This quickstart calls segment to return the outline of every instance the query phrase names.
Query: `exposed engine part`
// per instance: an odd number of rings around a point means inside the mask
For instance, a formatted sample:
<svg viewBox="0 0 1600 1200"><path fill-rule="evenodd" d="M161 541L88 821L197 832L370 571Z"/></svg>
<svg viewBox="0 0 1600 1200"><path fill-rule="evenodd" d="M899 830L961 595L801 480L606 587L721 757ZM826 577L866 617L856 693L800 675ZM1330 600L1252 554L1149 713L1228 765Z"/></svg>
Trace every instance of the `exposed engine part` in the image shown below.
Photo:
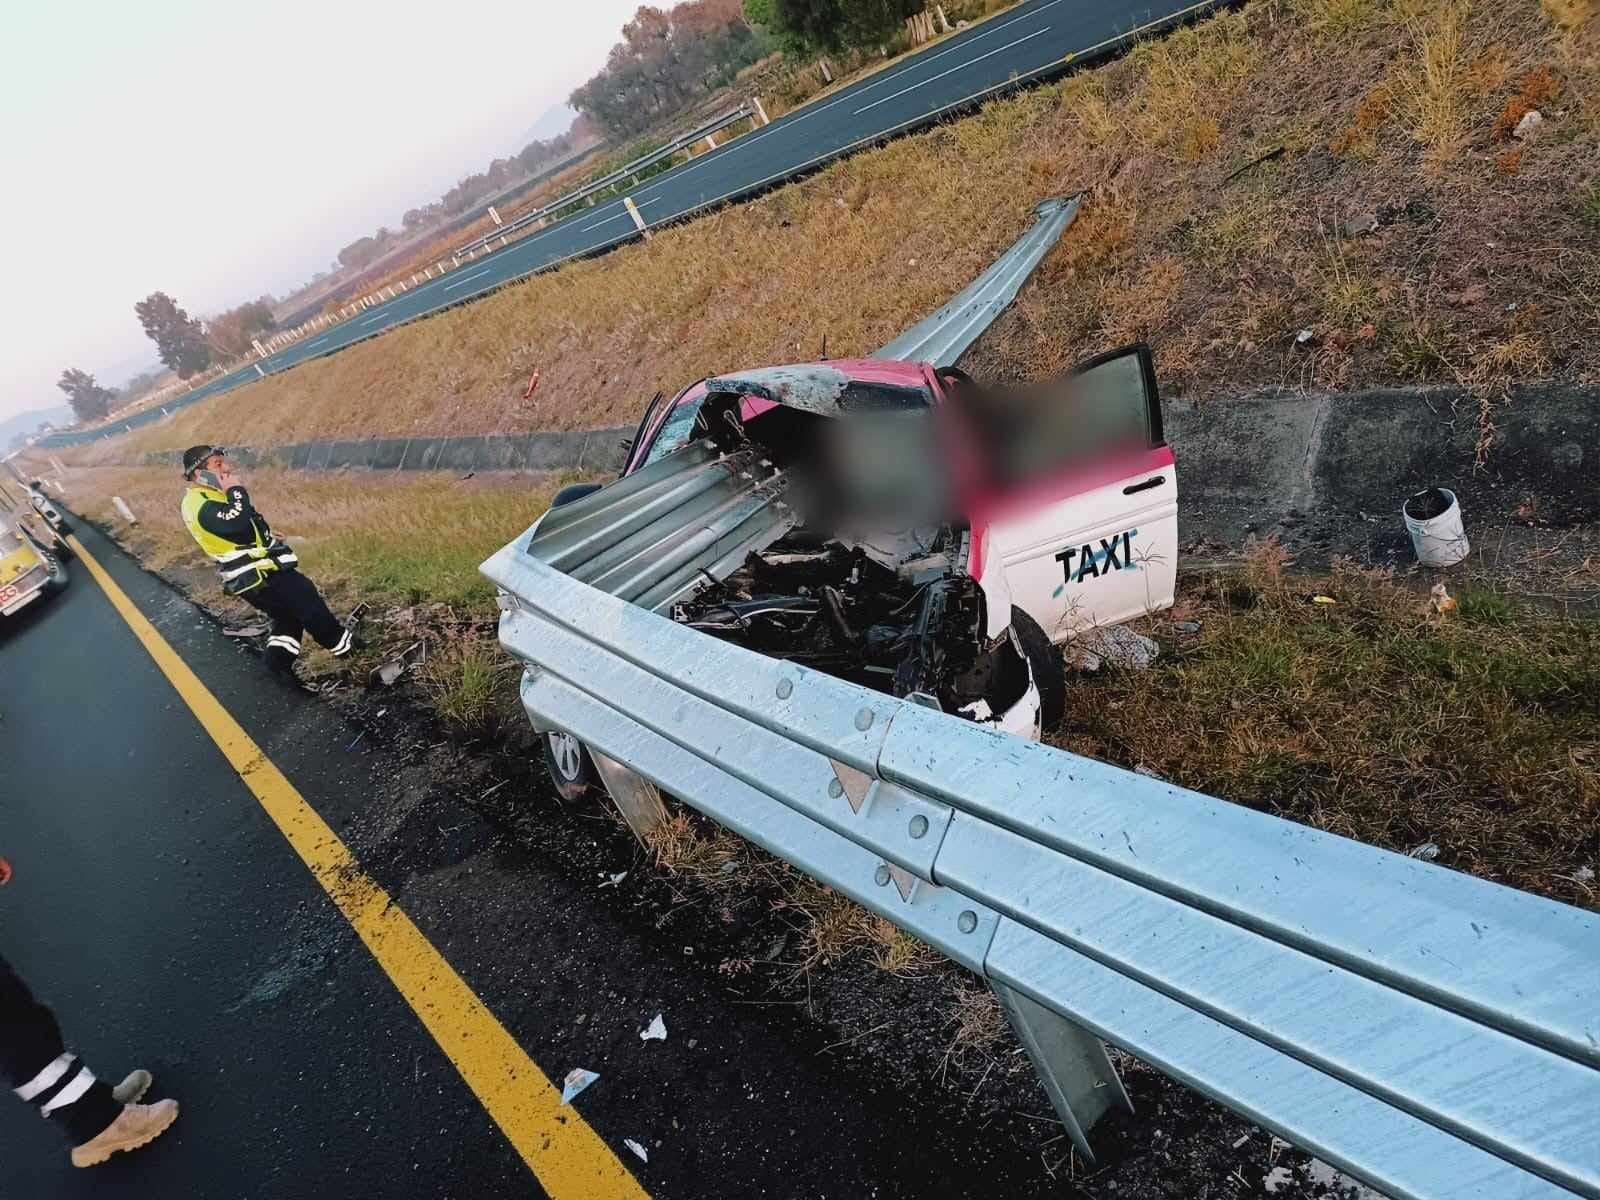
<svg viewBox="0 0 1600 1200"><path fill-rule="evenodd" d="M989 643L983 636L983 598L974 581L963 575L937 572L926 556L919 556L905 573L888 569L860 549L829 541L818 546L816 535L800 529L769 549L752 553L732 575L675 606L672 616L680 622L772 657L792 660L901 697L933 697L946 712L1002 712L1026 694L1029 676L1026 661L1009 634Z"/></svg>

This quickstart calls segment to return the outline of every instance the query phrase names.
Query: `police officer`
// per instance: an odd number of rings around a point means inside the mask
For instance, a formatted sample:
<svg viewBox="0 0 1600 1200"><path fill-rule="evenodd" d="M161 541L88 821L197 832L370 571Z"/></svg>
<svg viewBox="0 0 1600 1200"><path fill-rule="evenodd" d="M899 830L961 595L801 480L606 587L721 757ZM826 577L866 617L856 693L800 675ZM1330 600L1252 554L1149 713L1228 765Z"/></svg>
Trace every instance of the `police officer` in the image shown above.
<svg viewBox="0 0 1600 1200"><path fill-rule="evenodd" d="M245 488L233 475L222 446L196 445L183 454L183 474L189 485L180 505L185 524L200 547L215 560L226 593L246 600L272 619L266 654L268 666L275 672L293 679L293 668L301 649L301 638L306 631L336 656L344 656L359 645L352 632L333 616L315 585L298 570L298 558L288 544L273 534L265 518L254 509Z"/></svg>

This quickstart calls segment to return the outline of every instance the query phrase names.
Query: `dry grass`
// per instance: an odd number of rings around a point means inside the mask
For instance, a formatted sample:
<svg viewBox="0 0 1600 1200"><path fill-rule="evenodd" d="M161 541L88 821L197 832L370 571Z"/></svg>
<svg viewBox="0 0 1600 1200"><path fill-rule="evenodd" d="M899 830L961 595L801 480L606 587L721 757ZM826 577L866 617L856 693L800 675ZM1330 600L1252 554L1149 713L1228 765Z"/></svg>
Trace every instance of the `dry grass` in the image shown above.
<svg viewBox="0 0 1600 1200"><path fill-rule="evenodd" d="M1070 749L1129 766L1142 763L1177 783L1400 852L1431 840L1442 848L1441 863L1504 883L1594 907L1600 896L1576 874L1600 854L1600 625L1539 612L1500 592L1464 590L1455 615L1441 619L1416 592L1379 577L1347 569L1323 580L1289 575L1281 548L1269 541L1254 546L1244 577L1185 582L1185 615L1204 622L1197 645L1185 640L1151 670L1082 681L1069 690L1068 716L1053 740ZM1334 606L1308 602L1316 592L1334 596Z"/></svg>
<svg viewBox="0 0 1600 1200"><path fill-rule="evenodd" d="M1168 390L1203 399L1254 385L1360 386L1409 382L1407 342L1420 322L1444 360L1469 363L1481 347L1509 337L1507 306L1539 294L1547 359L1577 378L1600 379L1600 344L1591 336L1600 267L1582 205L1600 171L1600 63L1588 28L1558 29L1536 0L1465 4L1438 0L1262 0L1147 44L1105 67L988 106L980 113L861 155L751 203L660 232L651 241L554 272L203 404L87 455L107 456L212 438L264 445L324 436L505 432L629 422L649 395L739 365L810 358L868 352L950 297L1026 226L1034 200L1051 193L1092 188L1085 211L1020 300L973 355L971 366L990 375L1041 376L1134 332L1152 339ZM1512 171L1494 127L1509 102L1546 77L1560 86L1543 136L1527 145ZM1379 228L1353 241L1337 231L1349 216L1384 211ZM1292 331L1310 325L1324 338L1315 355L1293 346ZM1329 230L1344 243L1336 286L1328 284ZM1451 299L1481 282L1486 295L1470 305ZM533 369L542 383L530 403L520 398ZM1281 156L1245 166L1279 145Z"/></svg>
<svg viewBox="0 0 1600 1200"><path fill-rule="evenodd" d="M774 907L791 919L798 935L798 947L788 964L796 975L833 968L847 961L862 959L881 970L906 977L937 969L945 960L927 945L835 891L803 875L712 822L677 807L665 822L647 834L647 845L658 868L713 895L750 894L755 888L771 896ZM750 969L745 960L734 960L725 973L737 973Z"/></svg>

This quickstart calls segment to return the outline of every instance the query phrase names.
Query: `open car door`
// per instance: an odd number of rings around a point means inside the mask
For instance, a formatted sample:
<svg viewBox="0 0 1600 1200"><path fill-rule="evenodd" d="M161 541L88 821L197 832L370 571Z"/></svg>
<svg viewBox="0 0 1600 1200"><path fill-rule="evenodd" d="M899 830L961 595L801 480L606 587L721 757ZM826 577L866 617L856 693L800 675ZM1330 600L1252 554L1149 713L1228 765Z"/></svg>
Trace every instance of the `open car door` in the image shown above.
<svg viewBox="0 0 1600 1200"><path fill-rule="evenodd" d="M980 522L984 556L1002 563L1013 603L1031 615L1054 642L1064 641L1089 627L1114 624L1173 604L1177 554L1177 484L1173 453L1164 441L1159 397L1150 349L1141 344L1099 355L1005 410L987 457L997 468L992 501L973 514L975 532Z"/></svg>

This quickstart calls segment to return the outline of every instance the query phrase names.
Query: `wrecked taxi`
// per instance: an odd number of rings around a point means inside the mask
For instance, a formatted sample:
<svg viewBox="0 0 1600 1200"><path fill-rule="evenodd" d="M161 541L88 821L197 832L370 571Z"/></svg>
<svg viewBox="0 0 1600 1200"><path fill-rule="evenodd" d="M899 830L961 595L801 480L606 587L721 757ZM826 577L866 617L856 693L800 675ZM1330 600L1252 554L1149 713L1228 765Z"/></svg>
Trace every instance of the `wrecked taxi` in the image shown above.
<svg viewBox="0 0 1600 1200"><path fill-rule="evenodd" d="M1168 607L1173 599L1177 549L1177 483L1173 456L1163 437L1159 395L1149 348L1137 345L1102 354L1047 384L984 386L953 367L870 357L770 367L709 377L648 406L614 483L571 485L512 547L572 578L711 636L1030 738L1060 719L1066 694L1060 644L1083 631ZM566 730L540 729L548 772L563 797L574 798L599 782L588 750ZM502 639L518 602L501 589Z"/></svg>

